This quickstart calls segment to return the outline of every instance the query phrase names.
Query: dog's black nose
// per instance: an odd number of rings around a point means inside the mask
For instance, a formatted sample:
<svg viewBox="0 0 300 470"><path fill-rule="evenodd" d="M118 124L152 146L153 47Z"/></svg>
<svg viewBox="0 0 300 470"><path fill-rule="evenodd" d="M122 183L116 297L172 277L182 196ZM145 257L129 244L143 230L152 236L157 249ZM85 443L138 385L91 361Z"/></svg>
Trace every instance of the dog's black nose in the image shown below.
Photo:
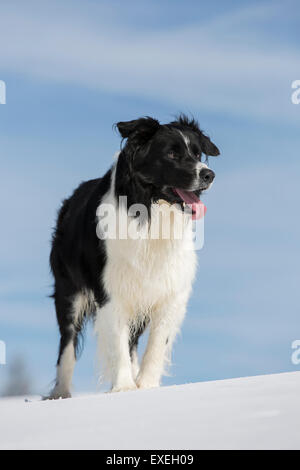
<svg viewBox="0 0 300 470"><path fill-rule="evenodd" d="M215 173L212 170L208 169L202 169L200 172L200 178L207 184L211 184L215 177Z"/></svg>

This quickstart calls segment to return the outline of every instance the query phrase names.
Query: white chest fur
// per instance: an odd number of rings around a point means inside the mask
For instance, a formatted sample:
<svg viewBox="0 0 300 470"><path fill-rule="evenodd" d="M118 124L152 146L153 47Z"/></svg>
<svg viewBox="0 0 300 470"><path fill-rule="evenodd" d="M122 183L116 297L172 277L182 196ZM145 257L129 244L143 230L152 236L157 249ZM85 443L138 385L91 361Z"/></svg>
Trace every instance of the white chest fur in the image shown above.
<svg viewBox="0 0 300 470"><path fill-rule="evenodd" d="M131 233L126 235L125 240L118 237L106 239L107 261L103 276L103 280L107 293L111 296L118 299L134 314L141 310L146 311L151 310L171 297L182 295L188 297L195 272L196 258L191 237L191 222L179 231L180 239L172 237L168 239L162 238L161 227L165 220L157 221L156 214L157 205L153 205L151 223L153 228L154 224L159 223L158 231L154 232L159 234L158 238L151 238L148 226L146 238L137 225L133 231L134 220L130 220L131 228ZM182 220L182 214L179 219Z"/></svg>
<svg viewBox="0 0 300 470"><path fill-rule="evenodd" d="M140 224L140 219L128 215L128 208L117 203L114 193L114 183L103 199L97 213L100 231L106 232L105 239L107 258L102 280L109 297L119 301L133 315L154 310L169 299L177 297L188 298L195 273L196 259L192 237L192 222L190 217L183 215L182 211L167 204L152 204L151 211L151 224ZM114 181L114 173L111 180Z"/></svg>

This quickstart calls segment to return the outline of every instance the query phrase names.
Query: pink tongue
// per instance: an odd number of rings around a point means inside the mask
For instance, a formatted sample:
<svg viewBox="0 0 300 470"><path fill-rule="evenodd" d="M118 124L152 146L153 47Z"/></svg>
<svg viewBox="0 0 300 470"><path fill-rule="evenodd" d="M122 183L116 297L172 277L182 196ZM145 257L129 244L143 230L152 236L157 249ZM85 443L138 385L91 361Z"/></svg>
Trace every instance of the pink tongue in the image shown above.
<svg viewBox="0 0 300 470"><path fill-rule="evenodd" d="M179 196L183 201L191 207L193 211L192 218L193 220L203 218L206 213L207 208L206 207L200 200L196 195L196 194L190 191L183 190L176 188L174 188L174 190Z"/></svg>

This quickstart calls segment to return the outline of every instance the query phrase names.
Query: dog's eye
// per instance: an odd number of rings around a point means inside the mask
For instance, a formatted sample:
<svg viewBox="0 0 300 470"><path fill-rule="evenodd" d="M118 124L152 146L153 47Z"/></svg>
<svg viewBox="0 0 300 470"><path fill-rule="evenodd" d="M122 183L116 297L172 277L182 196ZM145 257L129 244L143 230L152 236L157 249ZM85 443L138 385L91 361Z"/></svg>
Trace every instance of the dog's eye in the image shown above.
<svg viewBox="0 0 300 470"><path fill-rule="evenodd" d="M175 159L176 158L174 152L169 152L168 154L168 158L173 159Z"/></svg>
<svg viewBox="0 0 300 470"><path fill-rule="evenodd" d="M199 153L197 153L196 156L197 159L201 161L201 154Z"/></svg>

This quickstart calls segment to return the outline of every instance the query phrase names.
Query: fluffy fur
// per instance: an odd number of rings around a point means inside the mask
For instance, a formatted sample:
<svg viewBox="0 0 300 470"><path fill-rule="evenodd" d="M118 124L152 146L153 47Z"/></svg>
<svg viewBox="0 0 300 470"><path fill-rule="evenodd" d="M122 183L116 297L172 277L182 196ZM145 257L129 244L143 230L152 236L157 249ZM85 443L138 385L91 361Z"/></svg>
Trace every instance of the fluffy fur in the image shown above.
<svg viewBox="0 0 300 470"><path fill-rule="evenodd" d="M69 397L78 344L78 337L86 318L93 317L98 340L99 358L104 370L105 378L111 381L112 391L118 391L159 386L161 377L169 357L173 341L184 317L196 267L196 257L191 236L192 226L191 212L186 213L184 199L180 195L193 193L195 198L210 186L215 175L201 160L202 155L218 156L219 150L200 129L196 121L180 116L175 122L163 125L153 118L142 118L127 122L119 122L117 126L125 144L112 168L101 178L82 183L69 199L65 200L59 212L50 258L50 262L55 281L54 299L61 337L57 367L56 384L51 394L51 398ZM150 330L148 344L140 367L137 356L137 348L139 337L148 326ZM161 235L167 220L171 222L171 227L180 228L181 237L177 238L171 232L169 238ZM117 236L104 236L106 231L115 227ZM126 233L120 236L120 225L126 221ZM106 207L114 210L106 215L102 212ZM159 236L148 236L151 230Z"/></svg>

